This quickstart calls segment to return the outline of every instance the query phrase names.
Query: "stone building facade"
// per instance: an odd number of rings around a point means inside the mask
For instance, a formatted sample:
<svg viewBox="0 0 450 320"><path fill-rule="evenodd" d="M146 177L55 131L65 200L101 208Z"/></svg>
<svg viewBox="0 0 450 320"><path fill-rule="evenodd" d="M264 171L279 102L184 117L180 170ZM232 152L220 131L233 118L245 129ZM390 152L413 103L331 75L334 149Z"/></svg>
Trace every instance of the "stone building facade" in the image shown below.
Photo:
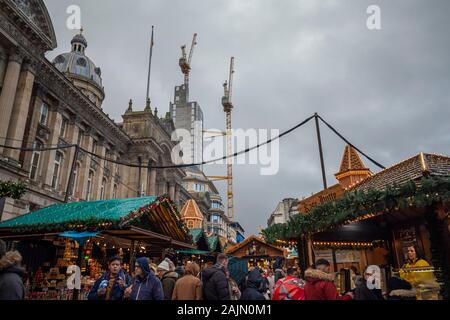
<svg viewBox="0 0 450 320"><path fill-rule="evenodd" d="M21 200L3 199L0 203L1 221L53 204L68 201L81 201L168 194L180 206L191 197L182 186L182 181L186 174L183 169L152 169L152 166L172 165L171 152L175 144L171 139L171 131L175 127L169 115L161 119L148 103L142 111L134 110L131 101L123 117L123 123L117 123L104 112L102 104L105 96L105 90L102 85L101 70L87 55L88 42L81 33L73 37L71 52L61 54L51 62L45 58L45 53L57 47L56 38L51 19L42 0L0 0L0 145L21 149L28 148L35 149L29 151L0 147L0 180L27 181L28 191ZM104 159L126 163L140 164L142 168L131 167L111 162ZM90 154L69 145L77 145L96 156Z"/></svg>

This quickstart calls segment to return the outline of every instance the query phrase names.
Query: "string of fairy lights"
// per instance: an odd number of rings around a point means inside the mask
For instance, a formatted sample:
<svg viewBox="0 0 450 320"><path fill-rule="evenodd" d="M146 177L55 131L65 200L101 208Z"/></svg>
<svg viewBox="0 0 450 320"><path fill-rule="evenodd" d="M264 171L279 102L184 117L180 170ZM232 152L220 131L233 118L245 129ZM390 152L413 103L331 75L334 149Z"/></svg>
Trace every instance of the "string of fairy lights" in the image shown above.
<svg viewBox="0 0 450 320"><path fill-rule="evenodd" d="M317 248L343 248L364 249L371 249L385 245L383 240L378 241L367 242L357 241L312 241L312 245ZM292 248L297 246L298 242L293 240L289 241L281 240L277 240L276 245L280 247L288 247Z"/></svg>

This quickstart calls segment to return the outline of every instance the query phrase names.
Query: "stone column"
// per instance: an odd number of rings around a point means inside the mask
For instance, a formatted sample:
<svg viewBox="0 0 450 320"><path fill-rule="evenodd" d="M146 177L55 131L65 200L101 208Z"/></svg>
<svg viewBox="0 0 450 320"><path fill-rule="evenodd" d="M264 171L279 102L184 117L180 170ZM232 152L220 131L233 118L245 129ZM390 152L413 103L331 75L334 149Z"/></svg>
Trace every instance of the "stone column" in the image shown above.
<svg viewBox="0 0 450 320"><path fill-rule="evenodd" d="M178 183L176 186L175 193L175 200L174 200L176 204L179 204L180 202L180 196L181 190L180 192L181 187Z"/></svg>
<svg viewBox="0 0 450 320"><path fill-rule="evenodd" d="M157 187L156 183L157 177L157 169L152 169L150 170L149 189L149 195L152 196L157 196ZM152 161L151 165L155 165L155 163L156 162Z"/></svg>
<svg viewBox="0 0 450 320"><path fill-rule="evenodd" d="M71 171L76 149L77 148L73 147L66 150L66 154L67 160L66 158L61 168L61 184L66 192L67 188L67 185L69 182ZM79 120L77 116L72 116L69 120L69 125L67 129L67 142L70 144L76 144L78 139L79 131L78 122ZM73 186L75 186L76 182L74 179ZM75 194L75 191L72 193Z"/></svg>
<svg viewBox="0 0 450 320"><path fill-rule="evenodd" d="M105 164L105 166L110 168L110 174L108 186L106 194L107 199L112 199L113 196L114 184L116 184L116 180L115 180L117 164L110 162L109 164ZM111 160L116 161L117 159L117 155L113 148L112 150L111 148ZM115 195L119 198L119 194Z"/></svg>
<svg viewBox="0 0 450 320"><path fill-rule="evenodd" d="M91 156L85 153L82 157L82 165L79 171L79 187L76 194L77 198L85 200L86 198L86 191L89 172L91 165ZM93 138L89 130L84 131L84 138L81 143L82 147L86 150L92 150Z"/></svg>
<svg viewBox="0 0 450 320"><path fill-rule="evenodd" d="M0 144L5 144L5 139L9 125L14 102L18 84L23 57L22 54L17 51L12 51L9 56L9 60L4 79L4 83L0 97Z"/></svg>
<svg viewBox="0 0 450 320"><path fill-rule="evenodd" d="M169 196L172 201L175 201L175 186L176 186L175 182L171 181L169 184Z"/></svg>
<svg viewBox="0 0 450 320"><path fill-rule="evenodd" d="M57 145L59 141L59 137L62 119L62 117L57 106L50 106L50 110L49 114L48 125L51 131L48 143L50 145ZM53 172L54 166L54 161L56 156L57 150L53 150L51 151L47 151L43 152L44 157L42 162L44 166L43 175L46 186L50 188L52 183ZM62 161L66 161L65 157Z"/></svg>
<svg viewBox="0 0 450 320"><path fill-rule="evenodd" d="M148 164L150 160L146 159L148 158L143 158L142 161L141 166L142 164L143 168L141 168L141 173L139 190L144 196L148 196L149 195L148 182L149 178L148 169Z"/></svg>
<svg viewBox="0 0 450 320"><path fill-rule="evenodd" d="M104 174L105 160L95 157L94 156L92 161L96 161L98 163L98 167L95 173L95 177L93 183L93 191L92 196L93 194L92 200L100 200L101 198L101 187L104 176ZM104 158L106 153L105 140L103 139L99 139L97 147L97 150L96 154L103 158ZM106 190L106 184L104 187L104 194L106 195L107 188Z"/></svg>
<svg viewBox="0 0 450 320"><path fill-rule="evenodd" d="M8 62L8 57L6 53L2 47L0 47L0 88L3 87L6 70Z"/></svg>
<svg viewBox="0 0 450 320"><path fill-rule="evenodd" d="M30 62L28 62L23 65L23 69L20 75L15 101L13 107L10 123L7 133L7 145L19 148L21 147L24 136L26 124L28 116L33 86L35 78L36 68L37 67ZM18 163L21 152L20 150L7 149L5 151L5 155Z"/></svg>
<svg viewBox="0 0 450 320"><path fill-rule="evenodd" d="M34 103L31 107L33 111L31 117L30 125L27 131L25 142L27 147L32 147L36 139L38 127L39 120L40 108L43 102L42 100L43 92L39 87L36 91L36 96L34 99ZM31 163L33 152L25 152L23 158L22 168L29 172L31 167Z"/></svg>

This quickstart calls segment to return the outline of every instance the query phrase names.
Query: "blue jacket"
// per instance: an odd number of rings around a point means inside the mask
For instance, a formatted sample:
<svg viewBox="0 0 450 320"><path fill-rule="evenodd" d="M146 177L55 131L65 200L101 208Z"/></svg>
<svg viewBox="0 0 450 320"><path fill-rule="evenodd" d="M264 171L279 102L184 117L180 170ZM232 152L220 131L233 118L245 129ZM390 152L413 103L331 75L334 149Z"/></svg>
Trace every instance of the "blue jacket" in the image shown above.
<svg viewBox="0 0 450 320"><path fill-rule="evenodd" d="M98 296L97 292L102 281L106 280L107 282L109 278L109 272L106 272L96 281L88 296L88 300L105 300L106 296ZM121 288L117 282L113 285L111 295L111 300L122 300L123 298L124 293L124 289ZM119 273L119 278L123 279L125 283L126 281L127 283L127 278L122 269Z"/></svg>
<svg viewBox="0 0 450 320"><path fill-rule="evenodd" d="M135 262L139 264L143 272L143 278L136 277L133 284L133 288L130 297L131 300L164 300L164 296L163 289L161 282L154 274L150 269L149 262L147 258L140 258Z"/></svg>

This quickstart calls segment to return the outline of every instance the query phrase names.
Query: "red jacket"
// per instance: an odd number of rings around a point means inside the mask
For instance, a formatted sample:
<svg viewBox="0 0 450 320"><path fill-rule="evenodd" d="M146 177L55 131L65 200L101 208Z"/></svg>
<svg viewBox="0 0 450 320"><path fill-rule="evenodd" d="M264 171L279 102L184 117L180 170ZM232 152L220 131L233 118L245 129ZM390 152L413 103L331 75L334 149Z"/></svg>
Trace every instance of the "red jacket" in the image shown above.
<svg viewBox="0 0 450 320"><path fill-rule="evenodd" d="M305 300L304 281L300 279L293 276L288 276L285 278L280 280L276 283L275 288L273 294L272 300Z"/></svg>
<svg viewBox="0 0 450 320"><path fill-rule="evenodd" d="M305 289L305 296L306 300L352 300L351 296L348 295L340 296L337 291L336 287L334 283L334 279L333 275L326 273L316 269L308 269L305 273L306 282Z"/></svg>

